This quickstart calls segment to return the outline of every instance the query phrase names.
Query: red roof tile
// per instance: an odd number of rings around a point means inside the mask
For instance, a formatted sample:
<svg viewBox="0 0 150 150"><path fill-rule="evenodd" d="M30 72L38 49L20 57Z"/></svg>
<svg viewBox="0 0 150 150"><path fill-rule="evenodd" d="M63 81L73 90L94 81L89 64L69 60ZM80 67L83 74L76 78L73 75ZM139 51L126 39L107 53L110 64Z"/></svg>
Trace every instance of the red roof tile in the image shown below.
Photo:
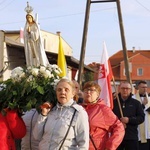
<svg viewBox="0 0 150 150"><path fill-rule="evenodd" d="M120 64L120 62L124 60L123 51L121 50L119 51L113 55L109 58L110 60L111 66L115 66ZM140 54L148 58L150 58L150 50L134 50L136 51L131 50L127 50L128 58L129 59L134 56L138 54Z"/></svg>

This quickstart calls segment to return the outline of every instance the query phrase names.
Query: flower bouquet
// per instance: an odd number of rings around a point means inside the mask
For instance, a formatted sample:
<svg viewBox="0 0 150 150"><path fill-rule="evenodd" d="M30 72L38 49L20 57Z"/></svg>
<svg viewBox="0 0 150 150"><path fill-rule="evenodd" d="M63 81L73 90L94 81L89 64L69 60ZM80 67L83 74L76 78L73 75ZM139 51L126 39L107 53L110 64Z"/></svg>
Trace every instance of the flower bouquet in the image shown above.
<svg viewBox="0 0 150 150"><path fill-rule="evenodd" d="M39 110L41 105L45 102L48 101L54 105L55 105L57 101L55 91L55 86L59 80L59 75L61 72L60 68L56 65L50 65L47 67L43 66L35 67L31 67L31 66L26 68L18 67L12 70L11 77L7 80L0 83L0 111L1 111L7 108L14 109L18 109L22 112L28 111L29 110L33 108L33 107Z"/></svg>

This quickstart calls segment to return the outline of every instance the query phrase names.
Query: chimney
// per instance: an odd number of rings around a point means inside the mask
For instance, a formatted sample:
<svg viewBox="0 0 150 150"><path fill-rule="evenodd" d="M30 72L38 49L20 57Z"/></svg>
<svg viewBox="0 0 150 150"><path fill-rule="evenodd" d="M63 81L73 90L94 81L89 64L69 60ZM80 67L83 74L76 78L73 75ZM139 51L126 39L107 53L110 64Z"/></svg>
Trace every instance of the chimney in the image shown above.
<svg viewBox="0 0 150 150"><path fill-rule="evenodd" d="M134 54L135 52L135 47L132 47L132 50Z"/></svg>
<svg viewBox="0 0 150 150"><path fill-rule="evenodd" d="M62 32L58 31L55 33L59 36L62 34L60 33Z"/></svg>

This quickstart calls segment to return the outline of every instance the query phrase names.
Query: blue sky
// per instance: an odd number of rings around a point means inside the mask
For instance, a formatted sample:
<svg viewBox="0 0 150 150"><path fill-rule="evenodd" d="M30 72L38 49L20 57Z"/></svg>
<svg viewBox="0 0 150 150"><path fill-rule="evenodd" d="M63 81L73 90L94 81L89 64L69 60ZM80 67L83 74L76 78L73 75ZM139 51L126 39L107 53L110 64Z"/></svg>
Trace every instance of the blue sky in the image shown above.
<svg viewBox="0 0 150 150"><path fill-rule="evenodd" d="M39 21L41 29L52 33L56 33L57 31L61 31L61 34L64 39L72 47L73 51L73 56L78 59L80 58L81 45L82 41L83 29L85 13L86 4L86 0L28 0L29 4L34 8L34 13L38 13ZM85 57L85 63L88 64L92 62L100 62L103 46L103 41L105 41L107 48L109 57L110 56L122 49L122 45L121 40L116 3L112 3L103 3L91 4L90 14L89 27L87 38L86 50ZM137 50L150 50L150 4L149 0L120 0L121 2L122 15L123 19L125 35L127 49L131 50L133 46ZM24 10L26 6L27 0L0 0L0 30L18 30L22 27L24 27L26 14Z"/></svg>

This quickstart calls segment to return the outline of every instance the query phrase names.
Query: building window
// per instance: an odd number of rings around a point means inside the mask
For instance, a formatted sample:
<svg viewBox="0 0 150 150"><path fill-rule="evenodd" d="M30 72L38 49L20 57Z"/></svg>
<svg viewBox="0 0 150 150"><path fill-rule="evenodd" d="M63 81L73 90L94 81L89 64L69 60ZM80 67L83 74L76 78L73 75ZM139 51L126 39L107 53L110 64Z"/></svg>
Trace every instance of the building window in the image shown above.
<svg viewBox="0 0 150 150"><path fill-rule="evenodd" d="M137 70L137 74L138 76L142 76L143 74L143 69L142 68L138 68Z"/></svg>

